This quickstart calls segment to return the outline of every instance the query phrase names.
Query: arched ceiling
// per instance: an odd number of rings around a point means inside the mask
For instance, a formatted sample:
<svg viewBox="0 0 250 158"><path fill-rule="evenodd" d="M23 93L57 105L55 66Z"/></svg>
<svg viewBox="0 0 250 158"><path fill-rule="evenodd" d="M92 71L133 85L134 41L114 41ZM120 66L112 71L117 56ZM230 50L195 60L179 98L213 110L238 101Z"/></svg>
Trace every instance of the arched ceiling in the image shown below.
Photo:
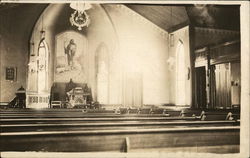
<svg viewBox="0 0 250 158"><path fill-rule="evenodd" d="M178 27L183 27L181 26L185 25L189 24L189 18L186 11L185 6L157 5L150 5L142 4L144 5L138 4L127 4L126 6L138 13L163 29L169 32L171 32L174 28L178 29Z"/></svg>
<svg viewBox="0 0 250 158"><path fill-rule="evenodd" d="M155 24L166 31L170 32L177 29L181 27L189 24L196 27L213 28L217 29L236 30L238 31L240 28L240 13L239 6L233 5L201 5L203 4L197 5L170 5L164 4L166 5L148 4L124 4L129 8L141 15ZM6 3L0 3L0 11L6 11L6 9L16 9L24 7L27 7L27 4ZM47 4L28 4L31 8L32 5L37 6L39 5L44 7Z"/></svg>
<svg viewBox="0 0 250 158"><path fill-rule="evenodd" d="M227 5L189 5L191 6L186 6L186 8L187 14L192 25L198 27L213 28L217 29L234 30L239 30L240 28L240 10L239 6Z"/></svg>
<svg viewBox="0 0 250 158"><path fill-rule="evenodd" d="M172 5L138 4L126 4L126 6L133 10L144 17L151 21L166 31L170 32L179 28L185 25L189 24L196 27L212 28L217 29L236 30L240 30L240 13L239 6L227 5Z"/></svg>
<svg viewBox="0 0 250 158"><path fill-rule="evenodd" d="M40 5L34 4L14 4L0 3L0 33L4 34L8 34L8 36L11 36L16 35L21 38L25 41L28 41L29 37L31 34L32 30L34 27L36 22L41 14L47 6L47 4L38 4Z"/></svg>
<svg viewBox="0 0 250 158"><path fill-rule="evenodd" d="M156 25L168 32L171 32L180 28L187 25L191 25L201 31L201 32L194 30L197 32L195 38L195 48L203 47L205 45L209 44L218 43L229 40L239 39L240 21L240 6L232 5L167 5L145 4L126 4L124 5L136 12ZM32 29L37 21L41 14L48 5L49 4L39 4L5 3L0 3L0 18L2 23L6 25L1 25L2 33L10 27L9 25L20 25L15 30L16 32L22 32L27 38L31 33ZM61 24L56 26L59 31L65 27L69 27L70 23L64 18L70 16L72 10L70 7L66 7L60 14L62 16L57 16L54 22L56 23L60 22ZM237 32L235 33L228 33L227 31L223 33L223 30L232 30ZM217 29L218 34L211 33L211 29ZM64 23L61 21L66 21ZM21 27L23 30L21 31Z"/></svg>

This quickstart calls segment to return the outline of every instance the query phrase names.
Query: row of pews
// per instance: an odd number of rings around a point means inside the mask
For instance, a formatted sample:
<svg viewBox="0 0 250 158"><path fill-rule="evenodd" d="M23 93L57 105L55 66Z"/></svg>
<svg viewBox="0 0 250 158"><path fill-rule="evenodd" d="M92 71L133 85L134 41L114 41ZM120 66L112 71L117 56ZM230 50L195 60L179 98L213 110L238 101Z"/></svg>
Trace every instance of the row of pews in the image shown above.
<svg viewBox="0 0 250 158"><path fill-rule="evenodd" d="M208 111L188 109L181 110L157 109L127 109L121 108L112 110L98 109L93 110L79 109L43 109L39 110L29 109L5 109L0 111L1 133L1 142L0 150L5 152L12 151L33 151L56 152L98 152L102 151L115 152L134 152L147 150L150 151L177 151L227 153L234 153L239 152L239 146L240 116L238 111L212 111Z"/></svg>

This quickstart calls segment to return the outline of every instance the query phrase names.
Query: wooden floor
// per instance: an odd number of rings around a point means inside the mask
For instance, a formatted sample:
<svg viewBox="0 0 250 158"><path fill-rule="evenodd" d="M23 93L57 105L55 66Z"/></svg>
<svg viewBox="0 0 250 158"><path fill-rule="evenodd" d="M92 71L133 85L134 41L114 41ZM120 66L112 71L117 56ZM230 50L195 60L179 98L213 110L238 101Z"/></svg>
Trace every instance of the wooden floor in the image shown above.
<svg viewBox="0 0 250 158"><path fill-rule="evenodd" d="M1 145L0 150L5 152L14 151L23 151L63 152L141 152L146 151L159 152L174 152L178 151L199 152L224 153L235 153L239 152L239 140L240 122L237 120L226 120L223 112L217 115L207 114L206 118L210 116L214 118L211 120L201 120L201 116L193 115L194 111L181 117L180 111L164 111L164 113L153 113L149 114L133 113L125 113L123 114L110 111L108 112L100 112L100 111L88 113L79 109L55 109L39 110L24 109L20 110L0 110L1 134ZM224 119L221 119L222 114Z"/></svg>
<svg viewBox="0 0 250 158"><path fill-rule="evenodd" d="M241 158L243 157L239 154L235 153L229 154L218 154L210 152L210 153L204 152L207 151L215 151L214 147L198 148L198 149L194 147L193 148L187 147L189 148L182 147L180 148L169 148L175 150L161 150L157 151L153 150L146 150L126 153L118 152L1 152L1 157L4 158L185 158L208 158L206 157L213 158L222 158L220 157L227 158ZM216 149L220 148L220 150L224 151L224 149L221 145L220 147L215 147ZM236 148L233 145L232 148ZM201 150L204 149L204 151Z"/></svg>

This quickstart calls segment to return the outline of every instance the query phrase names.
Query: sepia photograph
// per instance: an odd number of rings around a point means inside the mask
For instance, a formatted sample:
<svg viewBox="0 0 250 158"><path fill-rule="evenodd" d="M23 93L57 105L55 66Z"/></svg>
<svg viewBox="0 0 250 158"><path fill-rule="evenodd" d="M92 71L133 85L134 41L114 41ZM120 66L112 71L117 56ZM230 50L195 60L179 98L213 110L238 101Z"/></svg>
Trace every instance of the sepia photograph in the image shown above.
<svg viewBox="0 0 250 158"><path fill-rule="evenodd" d="M0 158L52 158L61 157L80 158L84 157L97 158L103 157L110 158L196 157L223 157L246 158L250 157L249 150L250 90L249 13L249 1L111 1L80 0L76 1L70 1L0 0L0 141Z"/></svg>

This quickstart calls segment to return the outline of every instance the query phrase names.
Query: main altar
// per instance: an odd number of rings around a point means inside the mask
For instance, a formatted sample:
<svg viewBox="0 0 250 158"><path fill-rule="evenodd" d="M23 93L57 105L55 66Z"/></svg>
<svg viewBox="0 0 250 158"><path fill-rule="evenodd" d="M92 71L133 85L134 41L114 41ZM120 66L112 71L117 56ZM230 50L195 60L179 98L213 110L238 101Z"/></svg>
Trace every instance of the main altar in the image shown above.
<svg viewBox="0 0 250 158"><path fill-rule="evenodd" d="M88 102L89 100L88 99L91 94L90 93L88 88L86 87L87 88L80 87L76 87L72 89L68 92L67 91L68 105L69 108L73 108L82 107L88 104L90 102Z"/></svg>
<svg viewBox="0 0 250 158"><path fill-rule="evenodd" d="M87 105L90 105L92 101L91 89L88 85L87 83L75 83L71 78L70 81L67 83L61 83L55 82L51 88L50 99L50 108L58 107L63 108L85 108L89 106Z"/></svg>

